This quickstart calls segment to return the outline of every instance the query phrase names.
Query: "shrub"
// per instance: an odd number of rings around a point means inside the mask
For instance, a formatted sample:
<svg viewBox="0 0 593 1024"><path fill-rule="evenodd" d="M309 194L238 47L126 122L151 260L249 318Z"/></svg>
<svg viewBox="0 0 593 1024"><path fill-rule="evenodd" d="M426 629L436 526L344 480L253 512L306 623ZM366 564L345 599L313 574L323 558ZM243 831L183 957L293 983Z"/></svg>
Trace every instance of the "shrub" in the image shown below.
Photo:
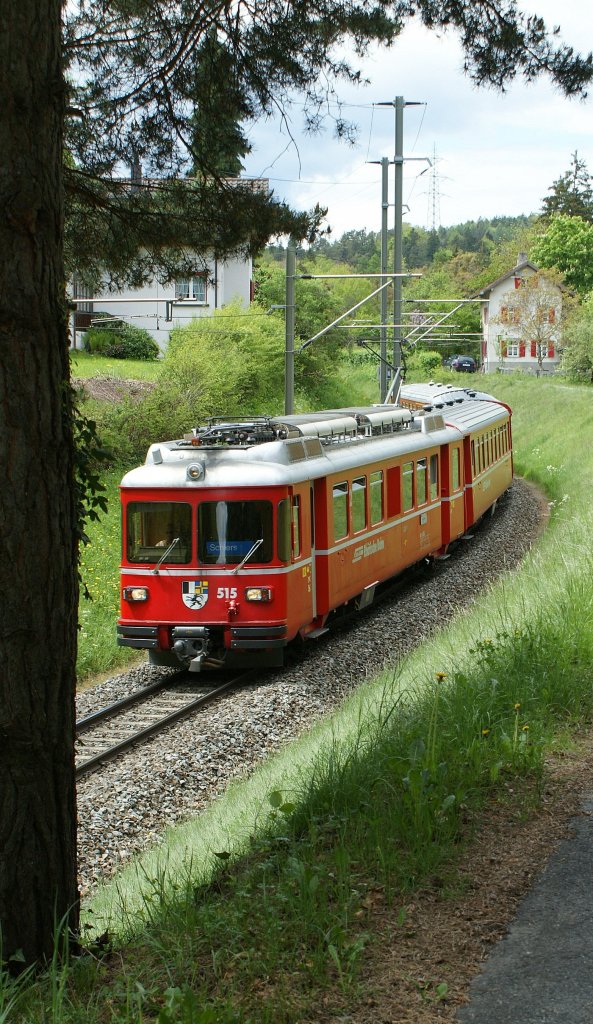
<svg viewBox="0 0 593 1024"><path fill-rule="evenodd" d="M104 327L97 326L88 330L85 335L85 347L93 354L100 354L112 358L142 360L155 360L159 354L159 346L147 330L130 324L113 322Z"/></svg>
<svg viewBox="0 0 593 1024"><path fill-rule="evenodd" d="M435 376L441 368L441 356L438 352L432 351L414 351L406 360L408 372L408 376L415 380L429 379Z"/></svg>

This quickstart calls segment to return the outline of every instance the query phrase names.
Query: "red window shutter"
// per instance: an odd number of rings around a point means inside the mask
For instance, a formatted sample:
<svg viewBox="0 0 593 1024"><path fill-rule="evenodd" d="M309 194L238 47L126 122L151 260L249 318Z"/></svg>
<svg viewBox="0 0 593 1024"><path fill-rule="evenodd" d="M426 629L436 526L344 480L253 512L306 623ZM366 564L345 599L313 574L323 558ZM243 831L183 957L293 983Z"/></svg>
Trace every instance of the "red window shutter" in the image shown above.
<svg viewBox="0 0 593 1024"><path fill-rule="evenodd" d="M531 341L530 348L530 354L532 358L536 358L536 343L535 341Z"/></svg>
<svg viewBox="0 0 593 1024"><path fill-rule="evenodd" d="M504 342L501 347L501 351L503 358L507 356L507 344L508 343Z"/></svg>
<svg viewBox="0 0 593 1024"><path fill-rule="evenodd" d="M506 323L508 322L508 307L502 305L500 313L500 318L501 322Z"/></svg>
<svg viewBox="0 0 593 1024"><path fill-rule="evenodd" d="M518 276L515 276L514 281L514 285L515 289L521 288L520 287L522 283L522 278Z"/></svg>
<svg viewBox="0 0 593 1024"><path fill-rule="evenodd" d="M556 312L554 307L549 308L548 317L548 322L551 323L555 323L556 316Z"/></svg>
<svg viewBox="0 0 593 1024"><path fill-rule="evenodd" d="M554 358L555 354L555 349L554 344L550 344L548 347L548 357L550 358Z"/></svg>
<svg viewBox="0 0 593 1024"><path fill-rule="evenodd" d="M524 356L525 358L525 345L524 343L520 343L519 348L519 356L523 358Z"/></svg>

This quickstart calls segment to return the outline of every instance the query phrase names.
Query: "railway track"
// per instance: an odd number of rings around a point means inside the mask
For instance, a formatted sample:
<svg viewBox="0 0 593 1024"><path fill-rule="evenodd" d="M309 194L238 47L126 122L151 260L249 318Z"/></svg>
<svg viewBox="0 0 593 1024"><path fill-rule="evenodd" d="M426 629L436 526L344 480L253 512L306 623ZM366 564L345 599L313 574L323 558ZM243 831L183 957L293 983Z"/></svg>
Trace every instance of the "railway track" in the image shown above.
<svg viewBox="0 0 593 1024"><path fill-rule="evenodd" d="M255 672L245 672L222 682L212 681L181 683L181 678L187 680L187 675L182 673L172 679L165 679L136 691L122 699L88 715L76 722L76 777L79 778L114 759L133 746L155 735L189 715L198 709L250 680Z"/></svg>

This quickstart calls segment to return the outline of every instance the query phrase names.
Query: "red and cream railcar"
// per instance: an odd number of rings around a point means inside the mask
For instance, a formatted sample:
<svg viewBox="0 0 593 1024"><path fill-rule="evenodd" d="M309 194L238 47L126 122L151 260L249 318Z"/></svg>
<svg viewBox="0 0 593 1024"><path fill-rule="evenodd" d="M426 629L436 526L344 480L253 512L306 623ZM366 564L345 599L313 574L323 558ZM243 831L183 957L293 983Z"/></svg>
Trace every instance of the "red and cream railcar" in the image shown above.
<svg viewBox="0 0 593 1024"><path fill-rule="evenodd" d="M509 408L489 398L465 397L437 409L382 406L235 422L212 421L181 440L151 446L145 465L127 474L121 484L124 535L118 644L147 649L153 664L185 665L196 672L207 666L281 665L284 647L293 639L320 635L333 611L355 600L359 608L370 604L379 584L423 558L438 555L467 530L512 482Z"/></svg>

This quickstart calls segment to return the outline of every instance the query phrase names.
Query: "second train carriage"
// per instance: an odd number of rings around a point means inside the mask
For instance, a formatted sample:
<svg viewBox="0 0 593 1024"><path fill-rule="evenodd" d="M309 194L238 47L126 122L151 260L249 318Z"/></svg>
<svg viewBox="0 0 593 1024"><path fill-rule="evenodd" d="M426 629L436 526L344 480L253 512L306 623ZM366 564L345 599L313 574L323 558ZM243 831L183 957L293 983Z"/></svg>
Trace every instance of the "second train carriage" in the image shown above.
<svg viewBox="0 0 593 1024"><path fill-rule="evenodd" d="M491 507L512 482L511 416L508 407L490 396L432 386L427 400L420 387L403 388L401 406L386 405L237 421L214 420L178 441L152 445L143 466L125 475L121 487L124 535L118 644L147 650L153 664L185 666L192 670L220 666L280 665L289 641L320 635L333 611L355 600L360 608L371 603L377 586L421 559L441 554Z"/></svg>

